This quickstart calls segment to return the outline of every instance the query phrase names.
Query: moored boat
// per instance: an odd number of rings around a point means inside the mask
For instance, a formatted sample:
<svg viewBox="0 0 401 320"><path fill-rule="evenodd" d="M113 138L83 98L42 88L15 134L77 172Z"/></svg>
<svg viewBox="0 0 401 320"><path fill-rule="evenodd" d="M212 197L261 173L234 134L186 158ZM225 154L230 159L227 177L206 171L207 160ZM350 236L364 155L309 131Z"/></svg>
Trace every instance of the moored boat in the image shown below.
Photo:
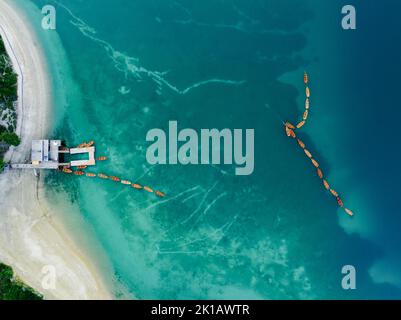
<svg viewBox="0 0 401 320"><path fill-rule="evenodd" d="M337 197L337 202L340 207L343 207L343 203L340 197Z"/></svg>
<svg viewBox="0 0 401 320"><path fill-rule="evenodd" d="M299 129L303 127L305 125L306 121L304 120L300 122L299 122L296 127Z"/></svg>
<svg viewBox="0 0 401 320"><path fill-rule="evenodd" d="M306 154L308 158L312 158L312 154L306 149L304 149L304 153Z"/></svg>
<svg viewBox="0 0 401 320"><path fill-rule="evenodd" d="M156 195L160 197L165 197L165 194L159 191L156 191Z"/></svg>
<svg viewBox="0 0 401 320"><path fill-rule="evenodd" d="M303 120L305 120L306 121L308 117L308 110L305 110L304 114L303 115Z"/></svg>
<svg viewBox="0 0 401 320"><path fill-rule="evenodd" d="M312 164L317 168L319 167L319 165L317 161L313 159L311 159Z"/></svg>
<svg viewBox="0 0 401 320"><path fill-rule="evenodd" d="M330 193L335 197L337 198L339 196L337 192L335 190L331 189L330 188Z"/></svg>
<svg viewBox="0 0 401 320"><path fill-rule="evenodd" d="M290 129L295 129L295 126L288 122L287 123L286 121L285 126Z"/></svg>
<svg viewBox="0 0 401 320"><path fill-rule="evenodd" d="M304 83L307 84L308 84L309 79L308 76L307 72L304 72Z"/></svg>
<svg viewBox="0 0 401 320"><path fill-rule="evenodd" d="M84 142L80 144L75 148L82 148L86 147L87 143L85 142Z"/></svg>
<svg viewBox="0 0 401 320"><path fill-rule="evenodd" d="M301 140L297 139L297 141L299 145L302 149L305 149L305 145Z"/></svg>
<svg viewBox="0 0 401 320"><path fill-rule="evenodd" d="M353 216L354 214L352 211L346 208L344 208L345 212L350 216Z"/></svg>

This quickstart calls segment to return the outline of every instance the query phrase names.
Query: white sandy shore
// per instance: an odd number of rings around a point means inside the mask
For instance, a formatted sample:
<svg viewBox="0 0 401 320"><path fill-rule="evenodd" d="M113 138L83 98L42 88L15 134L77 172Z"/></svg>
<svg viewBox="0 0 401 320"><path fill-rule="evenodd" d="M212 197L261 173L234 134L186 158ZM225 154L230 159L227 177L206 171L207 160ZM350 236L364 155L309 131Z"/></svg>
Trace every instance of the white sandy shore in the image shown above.
<svg viewBox="0 0 401 320"><path fill-rule="evenodd" d="M35 177L32 171L10 171L0 175L0 261L12 266L18 277L43 294L48 299L111 299L112 297L102 279L100 273L65 230L64 226L52 214L53 209L48 206L43 196L43 180ZM7 153L6 159L14 162L27 161L30 156L30 144L32 139L44 138L48 129L46 125L48 116L51 111L50 87L43 55L30 26L22 13L14 6L10 0L0 0L0 32L19 78L19 91L17 132L22 139L21 145ZM42 283L49 284L47 276L49 271L55 270L56 276L55 289L44 289Z"/></svg>

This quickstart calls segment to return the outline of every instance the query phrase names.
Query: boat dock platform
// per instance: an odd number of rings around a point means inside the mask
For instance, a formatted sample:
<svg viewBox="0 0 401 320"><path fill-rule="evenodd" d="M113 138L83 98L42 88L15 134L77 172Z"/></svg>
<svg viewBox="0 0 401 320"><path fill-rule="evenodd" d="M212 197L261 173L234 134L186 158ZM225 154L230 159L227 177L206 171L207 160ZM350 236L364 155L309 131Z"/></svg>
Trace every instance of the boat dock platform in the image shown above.
<svg viewBox="0 0 401 320"><path fill-rule="evenodd" d="M41 169L56 170L65 167L71 167L92 166L96 165L95 154L95 147L93 146L88 147L64 148L62 146L61 140L32 140L31 159L31 163L11 163L9 166L10 169ZM72 160L69 162L62 161L63 156L68 154L72 156L77 155L87 155L87 159L83 160Z"/></svg>
<svg viewBox="0 0 401 320"><path fill-rule="evenodd" d="M88 154L88 160L83 160L71 161L70 164L71 167L86 166L93 166L96 164L95 155L95 147L91 146L93 147L76 148L72 148L68 151L71 155L82 154Z"/></svg>

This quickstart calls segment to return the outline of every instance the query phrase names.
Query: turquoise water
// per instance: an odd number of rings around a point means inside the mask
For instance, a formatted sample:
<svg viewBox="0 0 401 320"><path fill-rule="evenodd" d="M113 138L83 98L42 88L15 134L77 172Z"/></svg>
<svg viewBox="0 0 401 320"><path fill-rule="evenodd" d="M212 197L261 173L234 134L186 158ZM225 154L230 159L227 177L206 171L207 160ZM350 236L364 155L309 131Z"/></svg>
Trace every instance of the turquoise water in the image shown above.
<svg viewBox="0 0 401 320"><path fill-rule="evenodd" d="M76 233L88 233L82 244L103 257L99 264L109 265L105 277L115 285L114 292L119 298L126 290L130 297L167 299L230 298L267 299L400 297L398 289L387 284L375 284L369 274L374 263L384 256L384 247L375 228L378 216L373 209L381 200L373 201L371 185L360 179L360 159L351 152L360 142L355 136L353 123L357 113L349 112L358 97L349 89L357 86L344 69L350 68L349 48L365 35L353 38L339 28L340 1L323 4L319 1L145 1L70 0L53 2L57 10L57 32L38 30L47 54L52 72L56 124L52 130L55 137L62 137L69 146L95 139L98 155L106 155L110 161L98 164L94 171L119 176L164 191L168 196L163 199L110 182L52 174L46 177L50 197L55 190L80 210L62 213L84 223ZM146 133L153 128L167 129L169 120L177 120L180 128L255 128L255 172L249 176L234 176L235 166L215 166L149 165L146 161ZM351 221L337 208L335 200L326 194L309 161L285 135L277 114L295 122L302 110L303 89L302 76L304 68L310 73L313 99L310 122L300 134L308 147L317 157L329 180L341 193L346 204L358 214ZM341 290L341 267L347 264L355 265L358 271L358 291ZM35 26L39 26L40 16L30 3L20 3L28 8ZM50 1L34 0L34 4L40 7Z"/></svg>

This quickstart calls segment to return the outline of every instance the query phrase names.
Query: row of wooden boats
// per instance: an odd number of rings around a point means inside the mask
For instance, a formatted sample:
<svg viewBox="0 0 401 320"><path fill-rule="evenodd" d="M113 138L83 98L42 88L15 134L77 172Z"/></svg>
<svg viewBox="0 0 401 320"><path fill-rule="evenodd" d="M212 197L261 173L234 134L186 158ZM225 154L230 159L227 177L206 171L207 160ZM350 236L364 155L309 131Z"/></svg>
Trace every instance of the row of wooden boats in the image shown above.
<svg viewBox="0 0 401 320"><path fill-rule="evenodd" d="M119 177L113 176L109 176L105 174L101 173L96 174L94 173L85 173L85 172L81 170L77 171L74 171L69 168L65 167L61 171L67 174L73 174L77 176L85 176L90 178L94 178L98 177L98 178L106 180L110 180L114 182L118 182L124 185L130 186L135 189L139 190L142 189L147 192L152 193L160 197L165 197L164 193L160 191L155 191L151 188L147 186L143 186L137 183L132 183L132 182L128 180L120 179Z"/></svg>
<svg viewBox="0 0 401 320"><path fill-rule="evenodd" d="M294 131L301 128L305 125L309 115L310 103L310 98L311 94L309 86L309 78L307 73L305 71L304 75L305 93L306 97L305 104L305 110L303 114L302 119L297 125L294 125L289 122L284 123L286 135L296 140L298 144L303 150L305 154L310 160L313 166L316 168L318 177L321 179L324 187L336 200L339 207L343 208L346 213L350 216L352 216L355 214L349 209L344 207L344 203L339 195L335 190L331 188L328 182L324 177L323 171L321 169L318 162L313 158L312 153L308 150L303 142L299 139L297 137Z"/></svg>

